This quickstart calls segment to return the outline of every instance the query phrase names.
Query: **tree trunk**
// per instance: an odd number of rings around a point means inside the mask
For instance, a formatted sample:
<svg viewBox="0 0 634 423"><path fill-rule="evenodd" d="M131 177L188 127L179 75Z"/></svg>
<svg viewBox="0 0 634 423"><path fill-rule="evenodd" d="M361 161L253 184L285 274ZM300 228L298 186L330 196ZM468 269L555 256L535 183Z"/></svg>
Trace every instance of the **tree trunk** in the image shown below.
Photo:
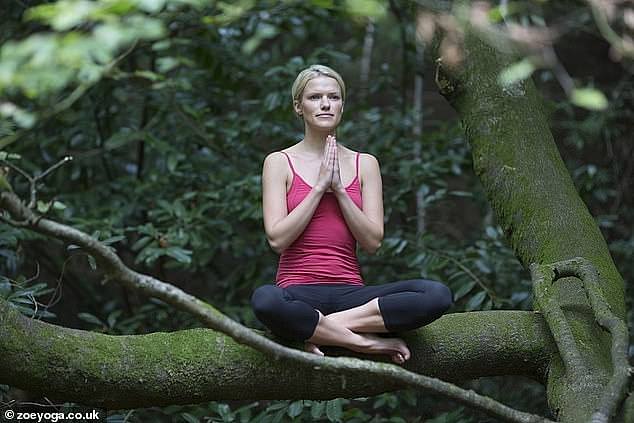
<svg viewBox="0 0 634 423"><path fill-rule="evenodd" d="M498 84L497 77L500 71L517 59L499 52L484 43L471 31L465 33L465 61L460 69L446 69L440 65L437 82L441 91L460 115L472 152L475 171L479 177L498 220L519 260L527 267L532 263L551 263L575 257L584 257L596 267L600 276L600 290L618 318L625 318L624 285L596 223L578 194L555 145L541 101L531 79L505 88ZM573 333L584 362L586 378L580 381L566 374L559 358L555 358L549 367L547 382L548 399L552 411L564 422L580 422L589 420L612 373L610 350L610 337L596 322L582 286L577 278L565 278L555 284L550 294L556 296Z"/></svg>
<svg viewBox="0 0 634 423"><path fill-rule="evenodd" d="M237 343L227 336L208 329L198 329L130 336L114 336L56 326L23 316L4 300L0 301L0 382L53 398L115 409L178 404L188 404L213 400L258 399L330 399L340 397L370 396L403 388L390 382L357 374L337 374L299 364L280 361ZM556 348L541 315L515 310L449 314L420 330L405 335L413 355L406 366L409 370L451 381L466 380L484 376L521 375L542 381Z"/></svg>

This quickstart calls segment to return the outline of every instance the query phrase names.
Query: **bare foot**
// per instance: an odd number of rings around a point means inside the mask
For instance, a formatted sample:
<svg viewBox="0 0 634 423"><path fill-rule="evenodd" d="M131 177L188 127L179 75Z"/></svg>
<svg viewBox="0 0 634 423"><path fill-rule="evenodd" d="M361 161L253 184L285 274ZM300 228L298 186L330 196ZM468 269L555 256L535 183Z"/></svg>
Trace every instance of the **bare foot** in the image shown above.
<svg viewBox="0 0 634 423"><path fill-rule="evenodd" d="M364 334L358 334L365 338L368 342L366 346L355 349L356 351L371 354L386 354L390 356L393 362L398 364L402 364L410 358L411 354L405 342L399 338L383 338L373 334L363 333Z"/></svg>
<svg viewBox="0 0 634 423"><path fill-rule="evenodd" d="M324 356L324 353L320 350L318 346L314 344L309 342L305 342L305 351L311 353L322 356Z"/></svg>

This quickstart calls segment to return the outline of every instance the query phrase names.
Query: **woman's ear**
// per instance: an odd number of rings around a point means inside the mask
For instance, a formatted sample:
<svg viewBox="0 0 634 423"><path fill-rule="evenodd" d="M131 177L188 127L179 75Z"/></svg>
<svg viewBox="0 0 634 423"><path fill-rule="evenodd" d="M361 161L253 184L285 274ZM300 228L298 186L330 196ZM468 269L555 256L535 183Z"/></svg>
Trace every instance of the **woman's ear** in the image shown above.
<svg viewBox="0 0 634 423"><path fill-rule="evenodd" d="M303 113L300 106L299 102L296 99L293 103L293 107L296 114L301 117Z"/></svg>

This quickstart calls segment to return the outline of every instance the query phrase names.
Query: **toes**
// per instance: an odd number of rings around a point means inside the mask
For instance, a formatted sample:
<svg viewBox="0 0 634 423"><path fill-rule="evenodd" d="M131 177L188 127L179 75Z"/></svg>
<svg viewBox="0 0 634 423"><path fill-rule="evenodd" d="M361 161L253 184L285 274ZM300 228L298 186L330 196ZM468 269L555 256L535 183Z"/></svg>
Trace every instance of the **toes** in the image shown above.
<svg viewBox="0 0 634 423"><path fill-rule="evenodd" d="M411 354L409 350L406 350L404 354L403 353L404 360L409 360L411 358Z"/></svg>
<svg viewBox="0 0 634 423"><path fill-rule="evenodd" d="M396 353L392 358L395 363L400 364L402 364L406 361L401 353Z"/></svg>
<svg viewBox="0 0 634 423"><path fill-rule="evenodd" d="M318 346L317 345L310 343L305 343L305 351L311 353L322 356L326 355L318 348Z"/></svg>

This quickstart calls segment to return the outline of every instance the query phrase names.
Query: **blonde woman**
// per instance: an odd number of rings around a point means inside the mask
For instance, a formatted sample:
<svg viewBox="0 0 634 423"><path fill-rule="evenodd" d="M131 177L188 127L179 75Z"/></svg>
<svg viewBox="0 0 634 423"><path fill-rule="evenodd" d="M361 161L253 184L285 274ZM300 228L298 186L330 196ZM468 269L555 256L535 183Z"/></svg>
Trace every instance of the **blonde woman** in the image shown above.
<svg viewBox="0 0 634 423"><path fill-rule="evenodd" d="M452 293L443 283L421 279L408 280L375 286L365 286L356 257L356 244L371 255L380 247L384 232L383 221L382 183L378 160L370 154L356 152L337 142L335 131L341 120L345 102L345 84L340 75L331 68L321 65L313 65L299 73L292 87L293 109L304 122L304 139L283 151L270 153L264 161L262 178L264 227L269 244L280 256L275 285L264 285L254 291L251 303L257 318L280 337L305 342L305 350L323 356L320 346L337 346L368 354L385 354L400 365L410 358L410 352L403 339L375 334L399 332L418 328L440 317L452 305Z"/></svg>

